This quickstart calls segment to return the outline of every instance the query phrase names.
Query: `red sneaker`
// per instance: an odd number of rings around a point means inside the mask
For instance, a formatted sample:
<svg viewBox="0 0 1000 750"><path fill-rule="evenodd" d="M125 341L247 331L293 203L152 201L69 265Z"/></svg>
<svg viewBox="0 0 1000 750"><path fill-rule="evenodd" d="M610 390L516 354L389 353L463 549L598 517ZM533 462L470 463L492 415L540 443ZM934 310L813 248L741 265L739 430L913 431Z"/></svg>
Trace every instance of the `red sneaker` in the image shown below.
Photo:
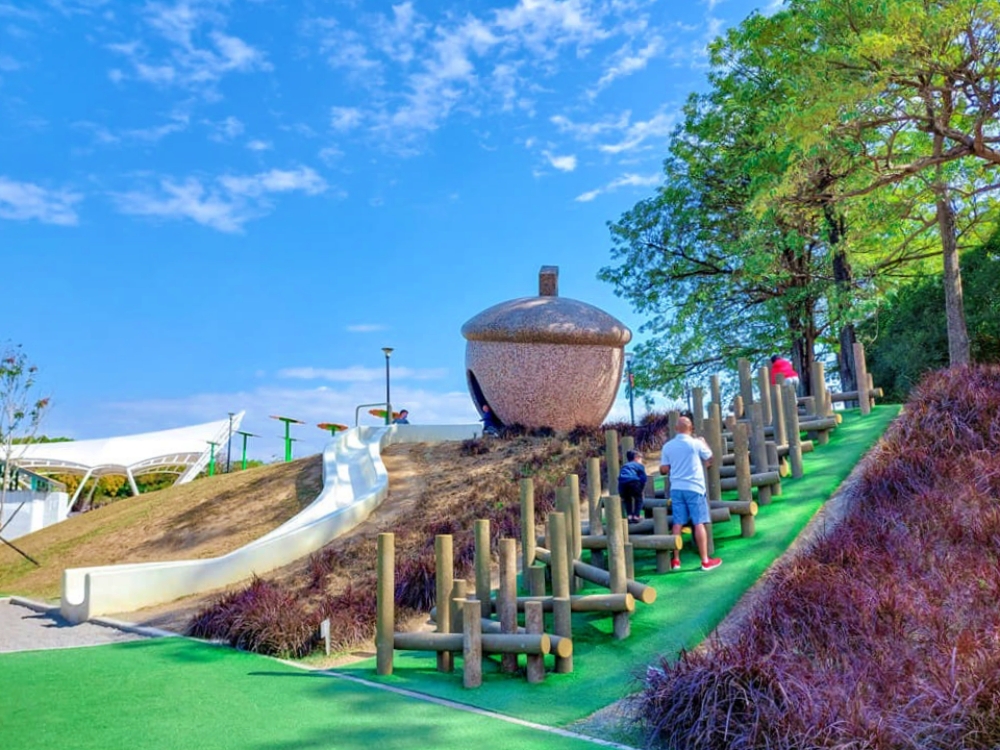
<svg viewBox="0 0 1000 750"><path fill-rule="evenodd" d="M671 571L675 571L680 570L681 566L681 561L675 558L671 560Z"/></svg>
<svg viewBox="0 0 1000 750"><path fill-rule="evenodd" d="M706 561L702 563L701 568L704 571L709 571L717 568L722 565L722 560L719 558L711 558Z"/></svg>

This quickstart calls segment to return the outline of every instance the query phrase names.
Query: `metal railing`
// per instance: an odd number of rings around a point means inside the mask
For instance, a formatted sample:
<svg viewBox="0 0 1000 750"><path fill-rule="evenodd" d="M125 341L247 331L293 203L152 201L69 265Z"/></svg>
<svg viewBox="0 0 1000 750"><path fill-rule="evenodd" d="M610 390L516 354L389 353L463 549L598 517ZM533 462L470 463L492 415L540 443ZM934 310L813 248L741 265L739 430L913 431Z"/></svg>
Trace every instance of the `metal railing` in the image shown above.
<svg viewBox="0 0 1000 750"><path fill-rule="evenodd" d="M387 421L387 424L391 422L392 408L390 403L384 402L375 402L377 403L362 404L357 406L355 412L355 427L359 426L359 417L361 409L369 407L385 407L387 412L390 417Z"/></svg>

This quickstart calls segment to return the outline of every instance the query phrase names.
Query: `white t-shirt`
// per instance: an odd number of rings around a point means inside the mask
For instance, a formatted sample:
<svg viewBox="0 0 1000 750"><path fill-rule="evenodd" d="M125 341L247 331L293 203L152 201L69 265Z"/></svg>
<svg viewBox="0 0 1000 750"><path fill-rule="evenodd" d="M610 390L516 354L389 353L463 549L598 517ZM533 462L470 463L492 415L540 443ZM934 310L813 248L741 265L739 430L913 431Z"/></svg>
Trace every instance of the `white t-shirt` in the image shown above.
<svg viewBox="0 0 1000 750"><path fill-rule="evenodd" d="M705 443L687 434L678 433L662 447L660 466L670 466L669 479L671 489L695 491L703 494L707 492L704 470L702 461L712 458L712 453Z"/></svg>

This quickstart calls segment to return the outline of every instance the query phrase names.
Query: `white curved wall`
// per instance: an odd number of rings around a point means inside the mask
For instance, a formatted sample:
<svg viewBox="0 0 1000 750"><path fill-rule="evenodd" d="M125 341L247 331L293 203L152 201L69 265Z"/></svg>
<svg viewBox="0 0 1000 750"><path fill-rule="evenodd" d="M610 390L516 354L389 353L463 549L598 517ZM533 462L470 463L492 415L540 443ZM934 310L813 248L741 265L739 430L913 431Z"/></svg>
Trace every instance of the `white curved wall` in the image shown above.
<svg viewBox="0 0 1000 750"><path fill-rule="evenodd" d="M382 449L394 443L464 440L481 434L481 424L443 426L405 425L354 428L335 437L323 452L323 488L316 500L287 522L264 536L226 555L208 559L67 569L63 572L61 613L70 623L82 622L99 615L131 611L217 588L244 580L255 573L262 574L310 554L365 520L388 494L388 476L380 455Z"/></svg>

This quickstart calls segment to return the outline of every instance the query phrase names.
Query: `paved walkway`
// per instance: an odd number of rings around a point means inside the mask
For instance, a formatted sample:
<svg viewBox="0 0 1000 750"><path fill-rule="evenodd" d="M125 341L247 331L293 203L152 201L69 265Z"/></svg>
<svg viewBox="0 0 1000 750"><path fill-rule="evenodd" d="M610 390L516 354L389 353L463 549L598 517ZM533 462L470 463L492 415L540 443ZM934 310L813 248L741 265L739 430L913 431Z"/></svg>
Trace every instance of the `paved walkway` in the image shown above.
<svg viewBox="0 0 1000 750"><path fill-rule="evenodd" d="M24 599L0 599L0 653L67 648L115 643L144 639L147 635L122 630L113 626L90 622L73 625L60 616L58 608L28 602Z"/></svg>

